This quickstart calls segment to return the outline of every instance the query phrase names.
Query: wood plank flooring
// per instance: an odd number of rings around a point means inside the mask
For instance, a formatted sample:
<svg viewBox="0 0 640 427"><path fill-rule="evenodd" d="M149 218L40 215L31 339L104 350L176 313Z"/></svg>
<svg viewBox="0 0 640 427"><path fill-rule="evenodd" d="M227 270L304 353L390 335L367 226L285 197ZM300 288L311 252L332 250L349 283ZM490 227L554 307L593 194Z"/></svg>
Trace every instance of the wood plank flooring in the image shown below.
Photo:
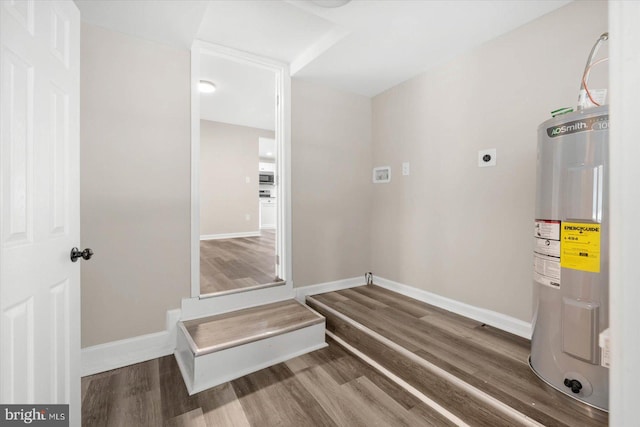
<svg viewBox="0 0 640 427"><path fill-rule="evenodd" d="M314 296L307 302L327 318L327 328L347 341L352 340L354 346L370 356L394 365L399 376L416 386L422 385L438 394L441 386L415 369L412 364L406 363L391 355L389 349L364 336L363 332L313 305L313 299L320 302L400 345L413 354L456 376L465 382L545 425L572 426L598 426L607 425L608 417L606 413L592 408L568 397L547 385L533 374L528 365L530 341L504 332L475 321L409 298L377 286L363 286ZM440 398L441 404L455 403L457 396L449 395ZM500 420L491 421L488 417L485 423L477 418L478 425L500 425Z"/></svg>
<svg viewBox="0 0 640 427"><path fill-rule="evenodd" d="M189 397L173 355L87 377L82 379L82 425L86 427L103 426L167 427L270 426L446 426L453 425L429 407L329 340L329 347L301 356Z"/></svg>
<svg viewBox="0 0 640 427"><path fill-rule="evenodd" d="M244 290L275 283L281 283L281 279L275 276L275 230L261 230L261 236L255 237L238 238L200 241L200 285L201 295L225 293L237 290Z"/></svg>
<svg viewBox="0 0 640 427"><path fill-rule="evenodd" d="M324 318L295 300L288 300L232 312L183 322L186 329L196 346L196 356L256 341L265 338L285 333L320 323L324 323Z"/></svg>
<svg viewBox="0 0 640 427"><path fill-rule="evenodd" d="M170 356L91 376L82 379L82 426L370 426L447 426L453 424L432 408L391 381L328 338L329 347L301 356L189 397L174 357ZM409 350L415 357L423 359L545 426L605 426L608 422L607 414L582 404L549 387L532 373L527 362L530 342L475 321L417 301L376 286L364 286L311 297ZM335 316L327 315L327 327L335 334L379 363L472 426L514 426L520 424L483 403L475 396L453 388L443 379L420 369L419 365L366 335L362 330Z"/></svg>

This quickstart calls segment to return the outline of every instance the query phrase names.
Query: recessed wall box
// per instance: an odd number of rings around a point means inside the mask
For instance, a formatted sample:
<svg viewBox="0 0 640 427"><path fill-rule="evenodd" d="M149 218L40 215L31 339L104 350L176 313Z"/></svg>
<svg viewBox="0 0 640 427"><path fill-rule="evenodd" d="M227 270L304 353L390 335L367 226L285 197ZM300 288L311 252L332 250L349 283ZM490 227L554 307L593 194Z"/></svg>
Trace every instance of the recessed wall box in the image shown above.
<svg viewBox="0 0 640 427"><path fill-rule="evenodd" d="M377 167L373 169L373 183L386 183L390 182L391 176L391 170L390 166L385 166L383 167Z"/></svg>

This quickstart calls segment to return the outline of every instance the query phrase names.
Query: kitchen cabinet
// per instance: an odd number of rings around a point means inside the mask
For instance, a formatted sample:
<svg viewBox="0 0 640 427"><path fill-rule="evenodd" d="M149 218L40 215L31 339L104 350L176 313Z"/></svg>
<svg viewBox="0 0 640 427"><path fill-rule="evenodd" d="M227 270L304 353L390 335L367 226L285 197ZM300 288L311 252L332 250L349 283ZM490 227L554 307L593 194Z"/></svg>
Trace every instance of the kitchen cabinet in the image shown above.
<svg viewBox="0 0 640 427"><path fill-rule="evenodd" d="M259 162L259 172L275 172L275 163Z"/></svg>
<svg viewBox="0 0 640 427"><path fill-rule="evenodd" d="M276 227L276 198L260 198L260 229L270 229Z"/></svg>

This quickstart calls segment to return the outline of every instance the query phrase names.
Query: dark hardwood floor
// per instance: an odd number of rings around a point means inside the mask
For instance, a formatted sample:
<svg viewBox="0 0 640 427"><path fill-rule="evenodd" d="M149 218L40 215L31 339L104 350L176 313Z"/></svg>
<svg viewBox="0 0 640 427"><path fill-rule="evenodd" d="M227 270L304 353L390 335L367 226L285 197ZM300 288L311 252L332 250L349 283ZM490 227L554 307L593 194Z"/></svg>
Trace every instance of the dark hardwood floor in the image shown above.
<svg viewBox="0 0 640 427"><path fill-rule="evenodd" d="M607 414L570 398L548 386L532 373L527 362L530 343L524 339L376 286L364 286L310 297L307 302L326 317L327 330L414 388L412 394L354 356L328 337L329 347L290 360L189 397L173 355L91 376L82 379L82 426L374 426L448 426L457 417L462 424L487 427L529 425L560 426L605 426L609 422ZM478 393L516 409L515 416L501 410ZM418 359L426 361L438 370L447 371L444 376L420 363ZM390 345L391 341L404 348L402 352ZM368 328L380 336L369 335ZM425 395L419 399L416 389ZM445 375L456 376L454 382ZM352 325L350 318L360 325Z"/></svg>
<svg viewBox="0 0 640 427"><path fill-rule="evenodd" d="M221 293L237 290L246 290L264 285L268 285L282 281L275 274L275 230L262 230L260 237L252 237L212 240L205 240L200 242L200 287L202 295Z"/></svg>
<svg viewBox="0 0 640 427"><path fill-rule="evenodd" d="M472 396L465 396L459 392L453 393L446 383L439 382L437 377L424 375L418 364L409 362L383 343L368 337L363 331L314 303L316 301L401 346L414 357L421 359L451 374L478 390L504 403L543 425L564 426L603 426L608 424L607 413L590 407L561 393L547 385L532 372L528 364L530 341L478 322L404 296L377 286L372 285L307 297L307 303L327 318L327 329L380 363L395 367L397 375L461 417L469 421L469 412L474 405ZM480 419L492 414L471 415L475 425L501 426L501 420ZM464 407L454 402L466 402ZM480 402L477 409L483 410Z"/></svg>
<svg viewBox="0 0 640 427"><path fill-rule="evenodd" d="M87 377L82 379L82 425L86 427L101 426L172 426L195 426L199 427L238 426L405 426L448 426L452 424L419 400L328 339L329 347L287 361L192 396L188 395L173 355Z"/></svg>

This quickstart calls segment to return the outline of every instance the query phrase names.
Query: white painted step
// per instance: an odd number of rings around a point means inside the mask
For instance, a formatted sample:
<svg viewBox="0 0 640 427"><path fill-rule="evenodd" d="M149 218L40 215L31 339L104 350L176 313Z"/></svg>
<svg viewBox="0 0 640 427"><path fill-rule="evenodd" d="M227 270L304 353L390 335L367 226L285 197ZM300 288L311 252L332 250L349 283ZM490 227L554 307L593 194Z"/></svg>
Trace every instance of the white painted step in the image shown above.
<svg viewBox="0 0 640 427"><path fill-rule="evenodd" d="M279 302L178 323L178 340L175 356L190 394L194 394L242 376L304 354L327 346L325 339L325 318L309 308L293 299Z"/></svg>

